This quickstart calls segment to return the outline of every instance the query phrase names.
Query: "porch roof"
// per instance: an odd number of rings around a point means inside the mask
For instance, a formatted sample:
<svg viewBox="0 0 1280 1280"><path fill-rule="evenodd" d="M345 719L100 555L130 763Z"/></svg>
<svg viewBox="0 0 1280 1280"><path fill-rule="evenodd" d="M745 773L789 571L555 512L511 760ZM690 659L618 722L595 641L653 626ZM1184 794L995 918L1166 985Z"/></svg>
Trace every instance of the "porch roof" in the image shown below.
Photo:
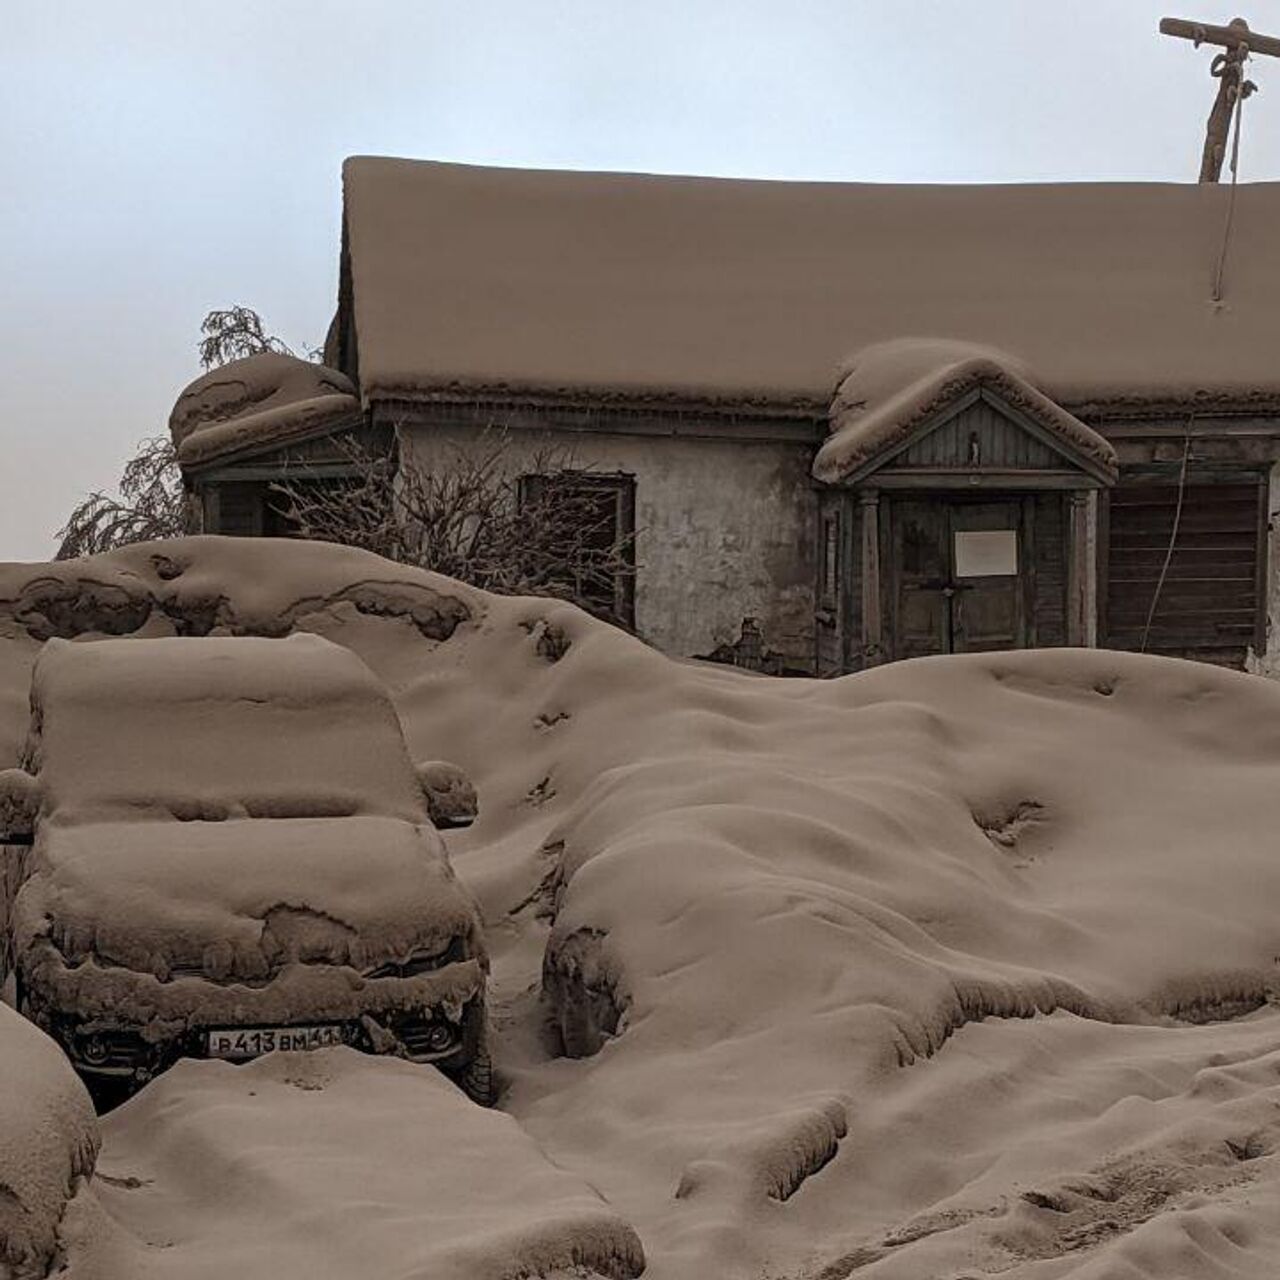
<svg viewBox="0 0 1280 1280"><path fill-rule="evenodd" d="M168 423L180 464L185 468L197 468L294 444L361 421L361 408L351 381L338 371L292 356L275 353L265 353L229 362L194 380L179 396Z"/></svg>
<svg viewBox="0 0 1280 1280"><path fill-rule="evenodd" d="M831 434L816 456L813 469L815 479L833 484L873 470L875 463L898 452L947 407L975 388L986 387L1043 431L1068 460L1110 484L1119 475L1116 450L1102 436L1038 390L1027 367L1003 351L969 344L925 339L911 339L879 344L854 355L846 365L831 406Z"/></svg>
<svg viewBox="0 0 1280 1280"><path fill-rule="evenodd" d="M1221 244L1228 190L1214 185L1114 184L911 186L735 180L608 173L546 172L357 156L344 165L343 369L358 374L364 399L571 399L682 404L823 417L845 352L918 332L994 346L1038 371L1040 389L1061 405L1186 402L1280 405L1280 370L1271 333L1280 287L1280 183L1240 187L1223 303L1210 301L1210 281Z"/></svg>

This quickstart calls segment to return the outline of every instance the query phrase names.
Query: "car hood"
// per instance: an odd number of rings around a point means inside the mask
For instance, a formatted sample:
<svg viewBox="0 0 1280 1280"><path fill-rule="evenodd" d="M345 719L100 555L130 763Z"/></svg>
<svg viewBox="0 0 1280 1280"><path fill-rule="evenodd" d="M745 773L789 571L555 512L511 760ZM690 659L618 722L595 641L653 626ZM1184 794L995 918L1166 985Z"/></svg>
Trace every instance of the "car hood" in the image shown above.
<svg viewBox="0 0 1280 1280"><path fill-rule="evenodd" d="M480 947L476 908L455 880L435 828L385 817L357 816L334 818L240 819L217 822L150 821L43 826L33 853L32 872L14 906L18 949L46 938L69 965L121 966L166 980L197 975L221 982L261 982L293 963L339 964L365 972L392 959L441 950L461 935L474 956Z"/></svg>

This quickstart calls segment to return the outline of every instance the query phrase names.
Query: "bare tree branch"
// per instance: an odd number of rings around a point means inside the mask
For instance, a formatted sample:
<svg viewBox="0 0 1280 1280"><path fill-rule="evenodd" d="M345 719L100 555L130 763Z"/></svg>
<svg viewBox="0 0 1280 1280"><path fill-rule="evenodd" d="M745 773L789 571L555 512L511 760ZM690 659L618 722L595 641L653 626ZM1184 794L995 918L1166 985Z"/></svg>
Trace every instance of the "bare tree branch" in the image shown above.
<svg viewBox="0 0 1280 1280"><path fill-rule="evenodd" d="M181 536L189 531L182 479L173 445L167 437L152 437L140 443L138 453L126 465L119 484L119 498L96 490L75 507L57 536L61 542L55 557L59 560L94 554L136 542ZM209 312L202 321L199 354L205 370L237 358L271 351L294 354L282 340L265 332L261 317L250 308L237 306Z"/></svg>
<svg viewBox="0 0 1280 1280"><path fill-rule="evenodd" d="M544 595L568 599L613 622L624 623L622 603L635 574L633 532L620 527L617 492L607 477L582 466L566 448L548 445L518 467L507 433L491 427L472 442L450 444L446 460L431 467L397 467L396 458L349 440L342 449L352 476L340 481L307 476L305 466L273 487L282 513L302 537L358 546L395 561L427 568L495 593Z"/></svg>
<svg viewBox="0 0 1280 1280"><path fill-rule="evenodd" d="M60 544L55 558L61 560L94 554L131 543L180 536L186 532L186 501L172 444L168 437L152 437L140 443L138 453L127 463L119 485L119 499L94 491L75 508L58 534Z"/></svg>

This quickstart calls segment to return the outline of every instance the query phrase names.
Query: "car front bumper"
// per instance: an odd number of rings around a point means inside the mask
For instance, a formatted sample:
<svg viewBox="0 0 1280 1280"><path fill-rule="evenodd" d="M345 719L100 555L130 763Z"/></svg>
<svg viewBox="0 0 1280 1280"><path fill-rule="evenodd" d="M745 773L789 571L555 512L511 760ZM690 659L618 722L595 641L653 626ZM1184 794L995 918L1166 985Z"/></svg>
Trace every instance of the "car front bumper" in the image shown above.
<svg viewBox="0 0 1280 1280"><path fill-rule="evenodd" d="M452 1070L466 1066L483 1037L485 976L479 961L472 959L449 964L439 970L409 978L365 978L348 969L297 965L261 987L225 986L190 977L163 984L149 974L89 965L67 970L55 954L20 976L20 1008L59 1042L78 1071L87 1078L147 1081L181 1058L220 1057L243 1061L260 1055L251 1040L245 1053L209 1053L209 1033L218 1030L256 1032L325 1026L339 1029L342 1043L363 1052L395 1056ZM85 982L84 968L96 970L95 981Z"/></svg>
<svg viewBox="0 0 1280 1280"><path fill-rule="evenodd" d="M243 1026L226 1030L245 1034L244 1052L210 1053L210 1029L193 1030L172 1039L149 1041L137 1030L123 1027L88 1031L70 1019L54 1017L50 1030L82 1077L146 1082L182 1058L217 1058L240 1063L278 1049L262 1031L277 1032L288 1028ZM337 1032L335 1039L300 1046L301 1034L288 1047L295 1051L317 1048L336 1042L366 1053L389 1055L447 1070L460 1069L474 1054L483 1032L484 1002L478 998L465 1006L457 1021L432 1010L406 1011L385 1023L370 1025L371 1019L324 1024ZM313 1022L298 1026L314 1029Z"/></svg>

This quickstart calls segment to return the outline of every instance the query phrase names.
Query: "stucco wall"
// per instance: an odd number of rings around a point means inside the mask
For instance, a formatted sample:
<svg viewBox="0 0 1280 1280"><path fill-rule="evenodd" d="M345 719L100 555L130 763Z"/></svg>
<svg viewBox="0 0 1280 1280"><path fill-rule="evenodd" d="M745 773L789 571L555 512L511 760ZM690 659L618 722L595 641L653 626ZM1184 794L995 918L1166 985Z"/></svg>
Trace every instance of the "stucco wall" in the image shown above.
<svg viewBox="0 0 1280 1280"><path fill-rule="evenodd" d="M812 451L802 444L568 431L518 430L508 433L512 471L521 473L537 451L551 447L572 450L574 464L603 472L622 472L635 477L637 574L635 588L636 627L642 638L672 656L697 656L738 638L744 617L758 618L768 647L782 653L789 668L813 669L814 549L817 504L809 473ZM422 424L401 428L404 460L426 466L447 463L452 450L477 434L474 427Z"/></svg>

